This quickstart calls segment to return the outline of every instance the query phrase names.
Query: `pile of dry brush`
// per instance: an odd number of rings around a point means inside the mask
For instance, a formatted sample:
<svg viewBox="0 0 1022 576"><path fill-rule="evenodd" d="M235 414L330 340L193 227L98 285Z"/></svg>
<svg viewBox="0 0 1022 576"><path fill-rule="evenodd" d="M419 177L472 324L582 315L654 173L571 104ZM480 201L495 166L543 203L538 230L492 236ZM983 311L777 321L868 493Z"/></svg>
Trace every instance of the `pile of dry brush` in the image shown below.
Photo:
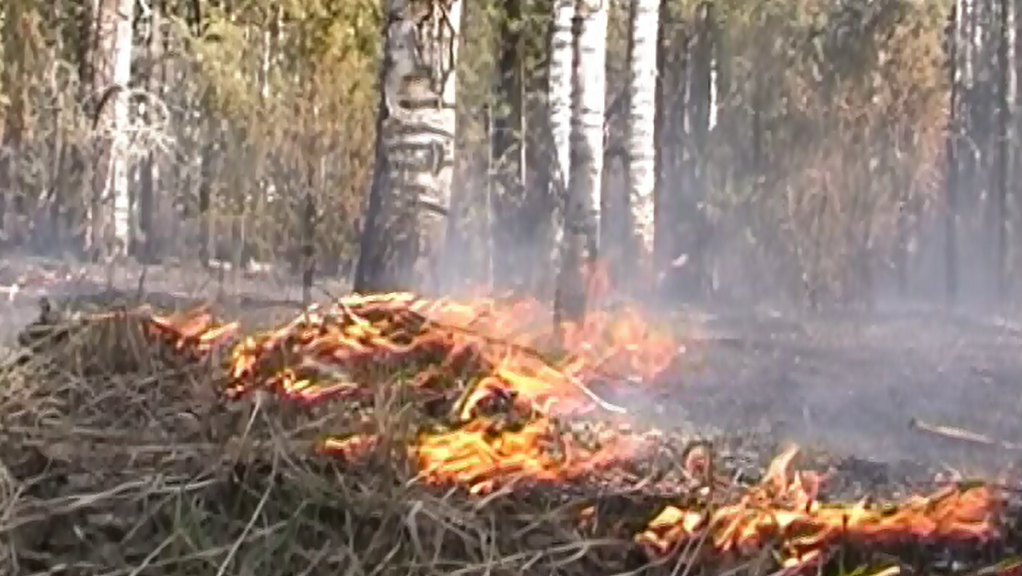
<svg viewBox="0 0 1022 576"><path fill-rule="evenodd" d="M709 439L686 433L662 433L658 447L642 466L658 481L628 485L608 476L575 483L522 484L475 497L462 488L432 486L419 481L407 449L418 429L417 416L400 402L400 386L384 387L359 409L307 411L257 395L226 403L219 391L223 360L218 350L195 357L151 337L145 311L111 308L71 314L45 307L38 322L22 332L21 345L4 364L0 380L0 574L312 574L678 574L722 569L693 561L694 555L675 553L652 559L635 537L670 503L684 499L678 469L701 439L713 441L719 473L749 485L758 481L776 448L767 441L737 434ZM990 544L962 548L913 546L908 556L885 556L881 565L907 573L970 572L1009 557L1013 537ZM325 430L368 429L376 431L379 442L356 463L321 456L312 449ZM815 452L806 459L843 468L852 479L834 485L848 496L856 491L860 468ZM768 573L778 569L768 546L761 555L730 566L737 573ZM876 555L850 547L825 568L849 571ZM901 473L885 486L870 483L869 490L915 491ZM1011 573L1018 564L996 566L993 573ZM1014 535L1014 520L1004 534Z"/></svg>

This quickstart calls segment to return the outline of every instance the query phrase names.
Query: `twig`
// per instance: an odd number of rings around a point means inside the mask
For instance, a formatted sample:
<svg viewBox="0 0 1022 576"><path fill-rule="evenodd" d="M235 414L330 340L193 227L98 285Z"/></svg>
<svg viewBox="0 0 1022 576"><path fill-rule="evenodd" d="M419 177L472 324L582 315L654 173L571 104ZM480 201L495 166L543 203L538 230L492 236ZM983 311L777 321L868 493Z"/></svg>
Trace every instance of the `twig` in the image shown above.
<svg viewBox="0 0 1022 576"><path fill-rule="evenodd" d="M974 444L984 445L1014 451L1022 451L1022 444L1013 443L1008 441L998 440L985 435L960 428L927 423L917 418L912 418L909 425L910 429L918 430L946 438L962 441Z"/></svg>

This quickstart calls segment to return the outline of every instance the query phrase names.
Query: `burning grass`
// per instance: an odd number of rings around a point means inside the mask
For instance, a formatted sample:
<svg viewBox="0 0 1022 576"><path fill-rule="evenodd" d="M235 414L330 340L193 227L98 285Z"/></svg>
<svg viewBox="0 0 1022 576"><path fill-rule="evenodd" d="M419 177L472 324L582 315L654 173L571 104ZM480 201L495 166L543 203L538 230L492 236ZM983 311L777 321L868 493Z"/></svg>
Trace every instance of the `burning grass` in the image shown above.
<svg viewBox="0 0 1022 576"><path fill-rule="evenodd" d="M421 299L410 293L346 297L264 333L246 335L202 309L165 317L142 309L107 310L67 317L47 308L21 341L36 352L9 363L0 393L0 561L21 573L132 574L234 573L469 574L481 573L610 574L634 572L844 572L859 565L883 571L972 573L1012 549L1013 495L990 483L947 484L895 503L830 503L821 473L795 470L796 450L784 450L760 475L722 440L630 427L622 409L602 397L608 389L650 381L689 351L670 330L653 328L636 310L600 311L585 326L568 329L557 346L540 326L545 312L539 303L484 300L467 303Z"/></svg>

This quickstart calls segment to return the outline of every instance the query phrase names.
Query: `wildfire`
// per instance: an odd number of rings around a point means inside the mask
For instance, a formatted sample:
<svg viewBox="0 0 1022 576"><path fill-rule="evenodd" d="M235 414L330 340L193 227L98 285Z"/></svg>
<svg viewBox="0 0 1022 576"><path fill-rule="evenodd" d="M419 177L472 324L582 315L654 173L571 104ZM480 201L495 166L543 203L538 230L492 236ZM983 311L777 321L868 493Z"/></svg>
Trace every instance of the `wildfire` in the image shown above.
<svg viewBox="0 0 1022 576"><path fill-rule="evenodd" d="M152 316L149 334L182 349L204 353L233 340L227 371L227 398L235 399L260 389L302 404L370 399L385 386L394 386L395 373L406 372L412 404L434 406L431 423L415 432L406 453L417 468L419 482L461 486L478 495L523 479L533 482L567 482L632 461L644 449L643 439L622 434L602 439L596 446L584 445L561 429L562 420L595 410L617 410L589 387L611 376L652 378L669 365L683 348L667 330L652 328L637 310L593 311L585 325L567 327L561 338L562 354L556 358L538 352L549 344L549 333L537 328L549 318L539 302L482 300L467 303L419 298L410 292L344 298L324 307L314 307L279 328L234 341L237 324L217 324L205 310L169 317ZM845 543L885 547L910 541L980 543L996 539L1003 498L999 491L987 485L948 486L927 497L917 496L883 508L864 500L852 505L830 505L819 500L823 477L811 471L792 471L796 448L777 456L758 485L729 491L712 477L713 460L701 451L690 452L678 466L710 479L683 504L666 506L634 540L654 557L694 548L714 559L745 558L772 545L786 571L798 571L825 563L835 548ZM372 433L323 440L319 452L352 461L367 457L381 442Z"/></svg>
<svg viewBox="0 0 1022 576"><path fill-rule="evenodd" d="M924 543L951 542L983 544L1000 536L996 523L1002 504L1001 493L986 485L946 486L929 497L915 496L897 505L883 508L869 505L867 499L850 506L822 504L818 499L822 478L813 472L791 472L791 466L798 449L791 448L776 458L760 484L742 493L730 503L698 509L668 505L636 538L652 555L662 555L704 542L705 549L715 557L748 557L769 545L776 544L784 569L797 570L817 565L842 543L884 547L913 542Z"/></svg>
<svg viewBox="0 0 1022 576"><path fill-rule="evenodd" d="M213 316L204 306L178 314L168 316L152 315L148 317L145 326L151 336L169 343L177 351L189 351L199 355L204 355L230 341L235 337L238 327L238 322L222 324L216 322Z"/></svg>

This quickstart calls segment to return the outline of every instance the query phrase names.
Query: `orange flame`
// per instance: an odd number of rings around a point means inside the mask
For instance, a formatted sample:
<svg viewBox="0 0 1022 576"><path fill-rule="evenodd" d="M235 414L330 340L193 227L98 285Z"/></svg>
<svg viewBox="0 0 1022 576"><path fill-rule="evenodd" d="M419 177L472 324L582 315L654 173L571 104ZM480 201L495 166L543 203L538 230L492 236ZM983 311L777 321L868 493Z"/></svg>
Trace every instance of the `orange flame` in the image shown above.
<svg viewBox="0 0 1022 576"><path fill-rule="evenodd" d="M831 549L843 542L877 546L886 546L908 542L987 542L999 536L995 521L1001 508L1002 498L996 490L985 485L962 488L950 485L928 497L912 497L896 506L884 509L869 506L865 500L850 506L827 506L817 500L821 479L813 473L789 472L797 450L793 448L776 457L760 484L742 495L733 503L705 511L668 505L636 538L652 555L663 555L705 539L708 547L716 555L750 556L770 543L778 542L783 567L796 571L826 558Z"/></svg>
<svg viewBox="0 0 1022 576"><path fill-rule="evenodd" d="M235 398L261 388L302 403L366 396L393 381L396 366L414 370L410 388L417 399L442 399L451 410L442 431L420 431L407 451L423 483L462 486L477 495L520 482L566 482L612 468L634 458L644 448L643 440L621 434L605 440L599 448L585 447L557 427L560 418L598 409L615 409L591 391L587 384L610 375L638 375L649 379L669 365L681 348L669 331L651 328L636 310L592 311L584 325L566 327L563 342L568 352L556 362L536 351L548 343L549 331L537 330L549 317L538 302L481 300L469 303L421 299L410 293L346 297L325 308L314 308L275 330L248 337L232 345L228 371L227 398ZM716 559L747 557L775 544L782 567L789 573L820 565L843 541L883 547L906 542L987 542L1000 536L997 521L1004 503L1000 491L988 485L948 486L927 497L917 496L883 509L864 500L853 505L828 505L818 499L823 478L812 471L792 471L797 448L778 455L759 484L733 495L724 494L713 480L697 493L703 503L666 506L634 540L657 557L692 545ZM179 349L204 354L233 339L237 324L217 324L207 312L202 310L169 317L153 316L147 324L149 333ZM319 451L351 461L363 458L380 444L378 436L360 434L321 442ZM712 480L712 459L702 451L692 451L681 464L688 472ZM885 568L877 574L895 576L897 568Z"/></svg>

